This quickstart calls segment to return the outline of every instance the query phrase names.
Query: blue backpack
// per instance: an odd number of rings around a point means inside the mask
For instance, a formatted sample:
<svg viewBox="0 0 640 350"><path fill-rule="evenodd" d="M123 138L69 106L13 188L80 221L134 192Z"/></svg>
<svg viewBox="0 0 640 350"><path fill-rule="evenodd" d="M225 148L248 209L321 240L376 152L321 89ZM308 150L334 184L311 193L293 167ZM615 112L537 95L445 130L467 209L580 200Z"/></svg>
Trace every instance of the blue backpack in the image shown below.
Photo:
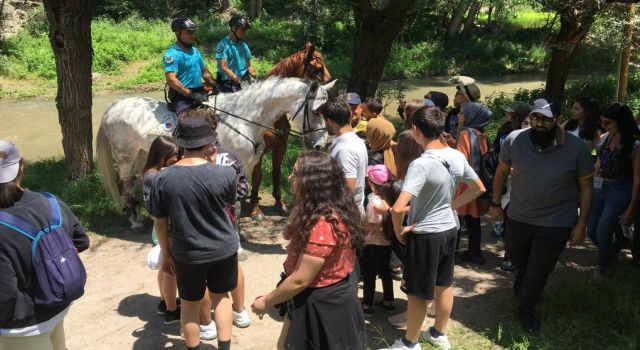
<svg viewBox="0 0 640 350"><path fill-rule="evenodd" d="M49 193L43 193L49 203L51 211L51 223L42 229L37 229L22 219L4 212L0 211L0 224L32 240L31 250L33 270L37 284L28 289L36 305L51 307L65 305L83 296L86 279L86 272L72 241L65 231L59 204L53 195Z"/></svg>

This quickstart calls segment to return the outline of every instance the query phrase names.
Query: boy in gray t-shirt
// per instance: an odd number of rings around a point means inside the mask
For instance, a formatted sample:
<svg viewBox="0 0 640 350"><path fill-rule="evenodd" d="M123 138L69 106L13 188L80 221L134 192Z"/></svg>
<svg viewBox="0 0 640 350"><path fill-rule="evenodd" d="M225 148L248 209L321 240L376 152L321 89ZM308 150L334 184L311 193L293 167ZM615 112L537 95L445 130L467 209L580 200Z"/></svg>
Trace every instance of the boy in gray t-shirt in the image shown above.
<svg viewBox="0 0 640 350"><path fill-rule="evenodd" d="M408 295L407 318L407 329L404 337L397 340L390 349L421 349L419 342L420 329L425 316L427 303L435 298L437 312L434 326L430 328L425 337L428 342L447 350L451 347L445 332L453 304L453 290L452 286L457 233L455 217L453 210L467 204L485 191L484 186L461 153L447 147L442 139L445 114L435 107L422 107L412 114L412 135L417 143L426 151L409 166L401 194L391 210L395 233L399 241L406 244L405 266L401 288ZM452 201L456 185L462 180L469 186L463 193ZM402 226L404 214L409 204L410 208L407 228Z"/></svg>

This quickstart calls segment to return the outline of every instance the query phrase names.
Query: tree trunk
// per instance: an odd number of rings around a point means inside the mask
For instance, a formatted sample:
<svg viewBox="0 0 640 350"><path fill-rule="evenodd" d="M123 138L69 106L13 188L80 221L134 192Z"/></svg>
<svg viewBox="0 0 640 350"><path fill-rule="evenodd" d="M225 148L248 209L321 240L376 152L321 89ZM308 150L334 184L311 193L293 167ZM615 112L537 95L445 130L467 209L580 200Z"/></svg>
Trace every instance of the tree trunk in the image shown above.
<svg viewBox="0 0 640 350"><path fill-rule="evenodd" d="M617 101L622 102L626 99L626 95L628 82L628 69L631 56L633 37L633 25L632 25L635 13L635 4L628 4L627 20L624 26L624 35L623 33L624 46L621 54L618 87Z"/></svg>
<svg viewBox="0 0 640 350"><path fill-rule="evenodd" d="M407 12L414 4L416 0L398 0L388 7L380 9L373 9L370 1L363 0L354 2L353 7L355 23L355 30L353 52L353 57L348 85L348 92L356 92L363 97L374 96L376 92L378 83L382 76L383 70L391 49L394 40L402 28Z"/></svg>
<svg viewBox="0 0 640 350"><path fill-rule="evenodd" d="M466 36L470 34L474 25L477 16L480 10L482 5L482 1L474 1L472 4L465 22L464 27L464 28L461 34L462 36Z"/></svg>
<svg viewBox="0 0 640 350"><path fill-rule="evenodd" d="M226 11L230 8L231 5L231 1L229 0L220 0L219 3L219 7L217 8L217 12L222 13Z"/></svg>
<svg viewBox="0 0 640 350"><path fill-rule="evenodd" d="M93 0L44 0L44 5L49 23L49 38L56 62L57 78L57 90L56 105L63 138L62 143L65 156L65 168L67 177L73 179L84 177L91 172L93 151L92 146L92 81L91 72L92 62L91 23L93 4Z"/></svg>
<svg viewBox="0 0 640 350"><path fill-rule="evenodd" d="M250 3L250 8L249 15L251 19L259 19L261 15L262 5L262 0L251 0Z"/></svg>
<svg viewBox="0 0 640 350"><path fill-rule="evenodd" d="M446 37L450 39L457 35L463 22L464 16L468 9L470 4L469 0L460 1L457 9L454 15L447 31Z"/></svg>
<svg viewBox="0 0 640 350"><path fill-rule="evenodd" d="M584 16L580 22L573 18L565 14L560 14L560 29L552 49L551 58L547 75L545 91L547 97L551 97L559 103L563 102L564 96L564 91L571 61L576 48L585 37L593 23L595 16L595 11L593 14Z"/></svg>

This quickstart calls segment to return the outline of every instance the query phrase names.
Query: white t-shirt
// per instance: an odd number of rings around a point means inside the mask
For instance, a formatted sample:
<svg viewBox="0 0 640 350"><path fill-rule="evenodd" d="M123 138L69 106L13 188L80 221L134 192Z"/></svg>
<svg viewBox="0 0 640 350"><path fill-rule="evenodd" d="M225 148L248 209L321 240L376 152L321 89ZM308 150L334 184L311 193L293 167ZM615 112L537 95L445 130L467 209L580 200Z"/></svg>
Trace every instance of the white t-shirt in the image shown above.
<svg viewBox="0 0 640 350"><path fill-rule="evenodd" d="M436 233L453 229L457 226L455 216L451 206L457 184L461 181L472 181L479 178L460 151L448 147L441 149L427 150L418 158L412 162L409 166L402 190L413 195L410 205L410 210L408 221L408 225L417 224L412 232L417 234Z"/></svg>
<svg viewBox="0 0 640 350"><path fill-rule="evenodd" d="M366 171L368 163L368 156L366 147L364 141L357 136L354 132L349 132L335 138L331 150L331 156L334 157L345 174L345 178L350 179L356 178L356 184L354 194L355 201L364 216L364 195Z"/></svg>

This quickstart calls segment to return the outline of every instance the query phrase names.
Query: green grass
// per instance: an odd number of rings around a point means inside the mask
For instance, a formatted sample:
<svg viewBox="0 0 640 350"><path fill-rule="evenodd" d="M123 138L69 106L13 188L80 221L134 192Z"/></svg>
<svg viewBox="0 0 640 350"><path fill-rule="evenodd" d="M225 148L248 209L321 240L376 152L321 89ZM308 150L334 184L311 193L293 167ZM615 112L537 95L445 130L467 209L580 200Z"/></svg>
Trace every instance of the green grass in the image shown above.
<svg viewBox="0 0 640 350"><path fill-rule="evenodd" d="M497 33L478 27L470 37L446 41L434 36L407 41L401 37L394 44L384 70L383 80L426 77L425 76L458 74L473 75L489 75L536 71L544 68L549 60L548 47L545 43L546 34L541 28L549 14L525 8L502 24ZM92 23L92 35L94 56L93 71L104 76L93 85L95 89L133 90L151 85L160 89L164 80L161 62L162 53L175 41L167 22L162 20L143 19L135 13L118 22L107 18L97 18ZM27 26L15 36L0 43L0 77L18 82L46 81L53 84L11 84L0 87L0 98L53 94L55 89L55 65L47 34L47 23L43 11L31 12ZM251 46L259 73L264 74L274 64L303 46L306 24L301 21L276 19L268 17L255 22L247 40ZM323 38L322 51L333 76L345 82L350 73L353 28L340 22L325 26L327 36ZM594 67L610 71L615 67L616 52L605 47L594 47L586 43L578 47L577 58L572 71L592 71ZM215 72L215 65L212 59L212 49L220 38L226 34L227 26L221 18L197 19L199 26L197 44L209 62L210 70Z"/></svg>
<svg viewBox="0 0 640 350"><path fill-rule="evenodd" d="M23 186L33 191L41 192L45 191L53 193L64 201L80 219L87 230L102 226L125 222L125 218L116 211L112 201L102 185L100 177L95 171L85 178L73 181L65 178L64 171L64 160L50 159L25 164L25 177L23 181Z"/></svg>

